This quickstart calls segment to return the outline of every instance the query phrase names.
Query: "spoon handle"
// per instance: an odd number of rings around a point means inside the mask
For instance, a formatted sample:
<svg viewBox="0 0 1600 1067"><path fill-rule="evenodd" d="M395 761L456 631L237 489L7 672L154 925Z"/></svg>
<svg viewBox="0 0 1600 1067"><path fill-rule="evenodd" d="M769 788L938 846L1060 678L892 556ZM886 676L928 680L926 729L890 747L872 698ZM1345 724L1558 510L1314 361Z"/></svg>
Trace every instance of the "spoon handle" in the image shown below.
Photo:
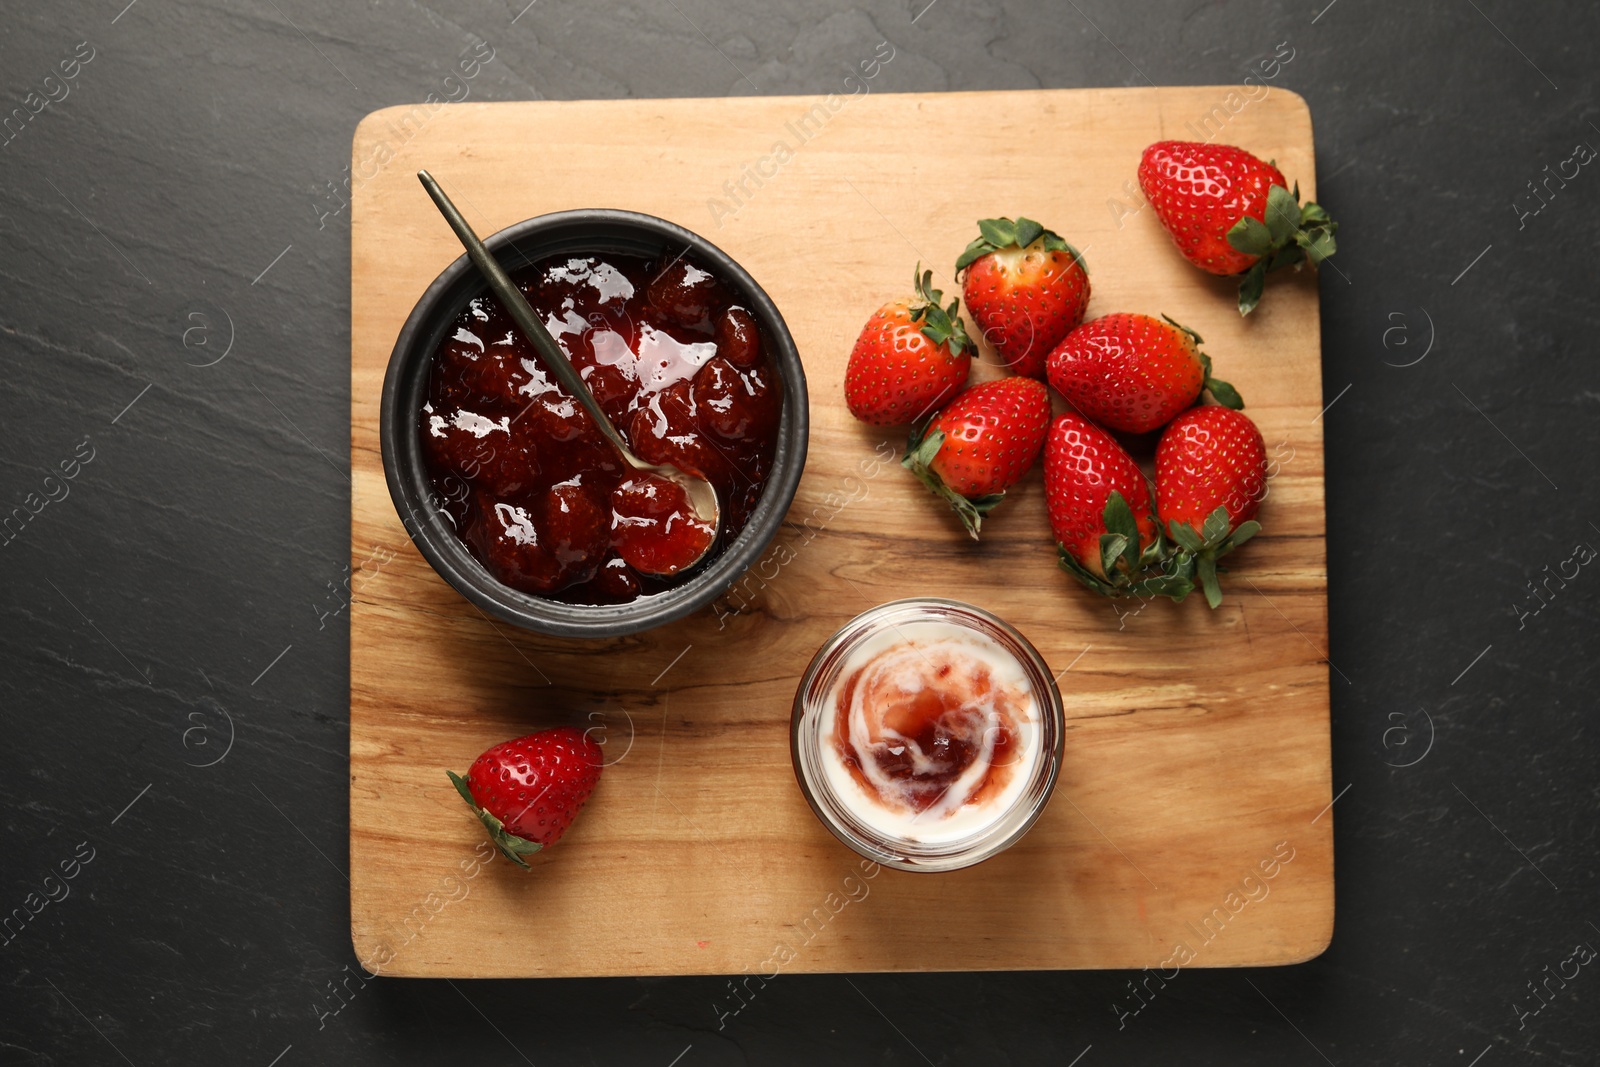
<svg viewBox="0 0 1600 1067"><path fill-rule="evenodd" d="M627 444L603 411L559 345L539 319L525 298L434 178L425 170L420 170L418 178L463 245L469 258L488 282L489 287L522 333L537 349L544 363L568 393L581 404L595 424L630 464L637 465Z"/></svg>

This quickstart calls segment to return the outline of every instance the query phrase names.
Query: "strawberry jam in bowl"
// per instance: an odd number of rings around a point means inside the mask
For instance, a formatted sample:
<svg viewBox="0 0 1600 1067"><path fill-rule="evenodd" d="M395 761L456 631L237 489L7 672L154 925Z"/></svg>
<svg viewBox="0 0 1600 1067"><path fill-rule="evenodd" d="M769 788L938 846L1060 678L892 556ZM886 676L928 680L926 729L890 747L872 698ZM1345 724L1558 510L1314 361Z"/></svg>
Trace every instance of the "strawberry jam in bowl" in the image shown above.
<svg viewBox="0 0 1600 1067"><path fill-rule="evenodd" d="M542 216L503 230L486 241L637 457L707 479L717 491L721 521L715 526L699 518L680 484L627 467L576 400L566 393L463 256L425 292L399 336L386 376L380 419L385 475L399 515L423 555L452 586L484 610L521 627L563 636L611 637L652 627L702 608L734 582L770 543L795 492L806 449L806 384L791 335L773 302L737 263L703 238L669 222L631 212L588 210Z"/></svg>
<svg viewBox="0 0 1600 1067"><path fill-rule="evenodd" d="M817 652L796 693L791 728L792 757L803 794L821 821L849 847L883 865L914 871L952 871L987 859L1019 840L1040 814L1054 786L1062 756L1064 729L1061 697L1041 656L1021 634L987 611L955 601L925 598L890 602L852 619Z"/></svg>

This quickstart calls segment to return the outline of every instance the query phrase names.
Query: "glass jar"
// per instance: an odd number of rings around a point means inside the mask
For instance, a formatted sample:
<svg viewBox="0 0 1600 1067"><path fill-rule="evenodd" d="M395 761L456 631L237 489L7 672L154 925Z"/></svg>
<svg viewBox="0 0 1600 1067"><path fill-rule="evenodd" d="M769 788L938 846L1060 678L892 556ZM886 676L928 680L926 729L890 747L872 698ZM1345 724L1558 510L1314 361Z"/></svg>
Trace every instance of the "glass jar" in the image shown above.
<svg viewBox="0 0 1600 1067"><path fill-rule="evenodd" d="M791 754L800 788L819 819L848 847L885 866L911 871L950 871L986 860L1020 839L1042 812L1057 779L1065 740L1061 696L1045 662L1027 639L997 616L975 606L943 598L914 598L885 603L851 619L817 651L796 692L791 721Z"/></svg>

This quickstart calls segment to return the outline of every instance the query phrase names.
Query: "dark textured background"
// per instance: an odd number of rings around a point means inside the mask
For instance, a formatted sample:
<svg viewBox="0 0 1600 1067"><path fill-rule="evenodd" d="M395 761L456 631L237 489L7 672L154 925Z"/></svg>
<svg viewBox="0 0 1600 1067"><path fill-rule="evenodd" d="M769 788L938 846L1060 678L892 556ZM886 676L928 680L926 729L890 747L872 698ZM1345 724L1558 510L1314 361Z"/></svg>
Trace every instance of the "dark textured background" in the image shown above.
<svg viewBox="0 0 1600 1067"><path fill-rule="evenodd" d="M0 150L0 504L21 504L87 438L94 457L0 552L5 739L0 745L0 913L22 905L87 841L70 889L0 947L0 1064L583 1063L890 1063L1273 1064L1592 1064L1600 1053L1600 965L1533 1001L1529 987L1600 935L1595 872L1597 568L1581 569L1539 612L1526 584L1562 569L1580 541L1600 546L1595 487L1597 167L1550 188L1542 211L1527 186L1587 142L1596 146L1596 10L1586 3L1161 3L831 2L476 0L454 4L135 0L9 5L0 21L0 111L19 106L85 40L95 58ZM1343 223L1337 273L1323 275L1334 709L1338 922L1331 950L1303 967L1243 972L1186 971L1121 1031L1112 1009L1130 975L1109 973L783 977L718 1033L716 978L521 982L368 981L333 1015L328 985L353 973L346 896L347 631L343 615L318 620L345 571L348 537L348 212L321 219L364 113L430 93L476 41L495 48L471 100L830 92L855 58L886 37L898 49L876 91L1237 82L1281 41L1295 51L1276 83L1308 98L1317 126L1321 199ZM959 130L938 147L983 157L983 130Z"/></svg>

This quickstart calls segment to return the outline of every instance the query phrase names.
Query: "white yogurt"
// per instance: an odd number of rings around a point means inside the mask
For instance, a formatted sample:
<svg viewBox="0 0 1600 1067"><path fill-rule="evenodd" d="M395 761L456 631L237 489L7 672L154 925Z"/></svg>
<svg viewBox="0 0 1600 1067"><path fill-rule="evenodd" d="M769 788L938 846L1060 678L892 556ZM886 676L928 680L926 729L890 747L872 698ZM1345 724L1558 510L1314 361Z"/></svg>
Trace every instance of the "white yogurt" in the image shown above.
<svg viewBox="0 0 1600 1067"><path fill-rule="evenodd" d="M822 714L820 756L829 787L861 822L886 838L925 844L938 844L965 839L997 822L1020 801L1044 755L1040 741L1039 703L1026 670L1005 648L984 633L942 620L901 622L861 642L842 663ZM945 783L954 761L939 778L940 752L926 750L912 737L895 730L895 723L925 723L928 716L906 711L920 699L928 708L935 699L944 705L933 738L973 745L970 762ZM840 733L857 757L863 782L845 763ZM1003 732L1010 738L996 763L996 742ZM987 690L979 683L986 673Z"/></svg>

